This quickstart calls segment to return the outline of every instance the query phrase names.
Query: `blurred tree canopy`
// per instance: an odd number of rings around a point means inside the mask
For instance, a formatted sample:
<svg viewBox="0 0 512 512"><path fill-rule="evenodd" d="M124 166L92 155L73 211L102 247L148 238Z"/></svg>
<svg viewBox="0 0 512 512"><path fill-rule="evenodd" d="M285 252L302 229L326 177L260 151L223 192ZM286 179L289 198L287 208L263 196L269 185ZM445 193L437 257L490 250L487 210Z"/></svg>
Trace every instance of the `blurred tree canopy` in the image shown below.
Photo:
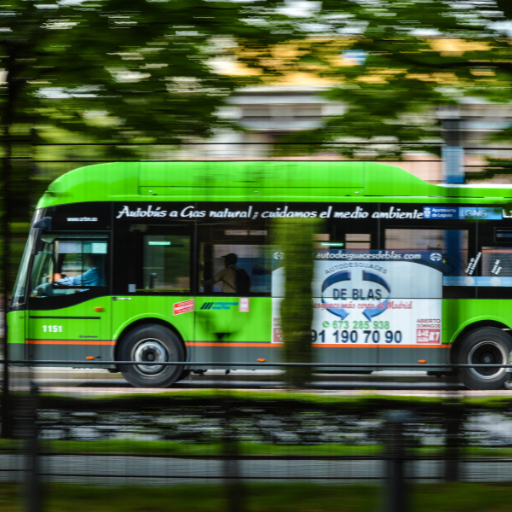
<svg viewBox="0 0 512 512"><path fill-rule="evenodd" d="M130 143L164 143L172 145L210 136L214 130L229 124L219 115L219 108L236 87L257 81L257 76L230 76L219 70L216 60L230 57L240 46L250 48L278 42L289 37L293 30L278 9L284 0L257 0L245 2L194 0L145 1L141 0L0 0L0 69L5 71L3 83L0 76L0 120L4 129L4 144L15 143L13 158L49 156L74 159L95 157L113 159L137 155ZM34 155L26 154L33 143L45 142L70 144L51 151L38 149ZM72 147L73 143L94 143L109 144L96 148ZM255 65L248 56L245 61L249 66Z"/></svg>
<svg viewBox="0 0 512 512"><path fill-rule="evenodd" d="M12 231L23 243L32 206L51 180L64 172L95 161L169 157L169 150L181 144L207 138L216 130L230 125L218 110L236 88L258 82L258 75L236 76L219 67L219 61L233 59L240 46L247 49L244 59L246 66L264 71L265 65L257 61L269 53L265 48L295 35L293 26L280 11L285 0L251 0L242 2L221 0L0 0L0 121L2 128L0 151L2 166L0 211L4 213L2 224L4 265L10 258ZM164 150L144 150L143 143L169 144ZM13 263L22 249L14 244Z"/></svg>
<svg viewBox="0 0 512 512"><path fill-rule="evenodd" d="M443 140L440 124L435 112L438 107L458 104L464 96L478 96L493 102L509 103L512 98L512 47L506 31L512 31L512 2L507 0L466 1L420 0L323 0L315 15L315 36L301 43L301 56L295 64L298 69L315 68L317 73L332 82L325 96L346 106L345 112L328 118L321 128L297 135L292 140L327 144L336 140L369 141L383 142L375 148L380 154L395 157L412 147L407 143L415 143L415 149L422 148L418 143ZM353 156L360 146L349 144L332 148L348 156ZM512 131L510 127L496 138L510 141ZM426 145L424 149L437 150ZM391 145L385 142L401 143Z"/></svg>

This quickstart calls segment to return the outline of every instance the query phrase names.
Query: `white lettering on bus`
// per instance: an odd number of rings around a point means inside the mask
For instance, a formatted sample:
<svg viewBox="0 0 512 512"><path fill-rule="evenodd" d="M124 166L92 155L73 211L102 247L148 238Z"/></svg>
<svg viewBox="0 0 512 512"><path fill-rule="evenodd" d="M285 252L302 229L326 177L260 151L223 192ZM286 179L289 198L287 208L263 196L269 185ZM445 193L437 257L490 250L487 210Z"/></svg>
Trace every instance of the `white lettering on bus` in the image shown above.
<svg viewBox="0 0 512 512"><path fill-rule="evenodd" d="M233 211L228 208L220 211L213 211L213 210L209 212L209 217L212 218L250 218L252 214L252 206L249 206L248 210L246 211L239 210Z"/></svg>
<svg viewBox="0 0 512 512"><path fill-rule="evenodd" d="M333 206L329 206L327 211L323 212L320 213L320 218L329 218L331 217L332 207Z"/></svg>
<svg viewBox="0 0 512 512"><path fill-rule="evenodd" d="M317 211L306 211L302 212L292 211L288 211L288 206L286 206L282 209L277 207L275 211L266 211L262 212L261 217L264 218L315 218L319 215Z"/></svg>
<svg viewBox="0 0 512 512"><path fill-rule="evenodd" d="M206 215L206 211L194 210L195 206L188 206L181 210L180 217L191 218L204 218Z"/></svg>
<svg viewBox="0 0 512 512"><path fill-rule="evenodd" d="M382 251L382 250L377 253L345 253L340 251L334 252L323 252L315 254L315 259L320 260L324 259L337 260L421 260L422 257L421 253L395 253L395 251Z"/></svg>
<svg viewBox="0 0 512 512"><path fill-rule="evenodd" d="M152 205L149 205L145 211L139 206L136 211L130 210L129 206L126 205L118 212L117 219L124 217L122 216L131 217L154 217L161 218L167 216L167 210L161 210L161 207L157 207L154 211Z"/></svg>
<svg viewBox="0 0 512 512"><path fill-rule="evenodd" d="M366 218L370 215L369 214L368 212L364 211L362 207L357 206L355 210L354 211L336 212L334 214L334 218Z"/></svg>
<svg viewBox="0 0 512 512"><path fill-rule="evenodd" d="M411 212L405 212L398 208L392 206L386 211L376 211L371 214L371 218L408 219L422 219L424 214L416 209ZM369 216L369 212L365 211L363 207L358 206L352 211L342 211L334 212L334 218L347 219L367 218Z"/></svg>
<svg viewBox="0 0 512 512"><path fill-rule="evenodd" d="M388 211L375 212L372 214L372 218L379 218L402 219L423 219L423 213L415 209L413 212L402 212L400 208L396 208L396 211L394 206L391 206Z"/></svg>

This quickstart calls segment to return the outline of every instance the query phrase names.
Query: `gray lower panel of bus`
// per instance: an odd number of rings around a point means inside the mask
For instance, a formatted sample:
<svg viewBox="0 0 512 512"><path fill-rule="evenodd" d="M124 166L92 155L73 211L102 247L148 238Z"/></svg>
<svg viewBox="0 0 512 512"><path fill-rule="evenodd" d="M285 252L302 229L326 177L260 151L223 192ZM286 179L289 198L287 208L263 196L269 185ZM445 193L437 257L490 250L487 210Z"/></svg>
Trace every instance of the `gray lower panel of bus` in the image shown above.
<svg viewBox="0 0 512 512"><path fill-rule="evenodd" d="M364 365L356 368L322 367L327 371L359 371L394 370L393 364L409 364L414 366L401 369L424 371L418 361L424 361L428 364L448 364L450 349L441 346L437 348L428 347L352 347L348 346L332 347L324 347L316 345L313 349L313 361L319 363L353 364ZM101 360L106 361L113 359L113 347L108 345L104 346L70 345L42 345L30 346L23 344L9 344L9 360L31 359L35 361L40 360L71 361L84 361L83 365L75 363L49 364L45 366L67 366L89 368L103 368L114 369L114 365L101 364ZM277 363L283 361L282 346L269 347L267 343L260 346L238 347L227 344L223 346L187 346L188 355L187 360L193 362L238 363L236 362L254 363L254 365L242 367L248 369L273 369L262 365L257 360L262 359L269 363ZM199 366L190 366L190 369L211 369L220 367L206 364ZM86 357L95 357L95 365L87 364ZM376 364L390 365L382 368L375 367ZM428 368L429 371L444 370L440 368ZM225 365L225 369L233 369L237 367Z"/></svg>
<svg viewBox="0 0 512 512"><path fill-rule="evenodd" d="M9 344L9 360L24 360L29 359L35 361L42 360L49 361L84 361L84 365L78 364L70 364L65 362L61 364L53 363L46 363L40 366L52 367L50 366L84 368L104 368L111 369L116 367L113 365L100 364L102 360L109 361L113 359L113 347L109 345L57 345L48 344L40 345L16 344ZM87 364L87 357L94 357L94 364Z"/></svg>
<svg viewBox="0 0 512 512"><path fill-rule="evenodd" d="M13 344L15 343L11 343L9 344L8 345L8 350L9 360L22 360L26 359L26 345L24 344L19 343Z"/></svg>
<svg viewBox="0 0 512 512"><path fill-rule="evenodd" d="M422 360L429 364L448 364L450 350L441 346L437 348L415 347L395 347L391 348L383 347L351 347L347 346L333 347L323 347L316 345L313 349L313 361L319 363L353 364L364 365L356 368L322 367L327 371L363 371L394 370L393 365L398 364L407 364L414 365L409 368L401 368L405 370L427 371L417 361ZM243 362L250 363L254 362L254 366L244 367L252 369L261 368L272 369L272 367L264 367L258 364L258 358L270 363L283 361L282 347L278 346L272 348L267 345L260 347L235 347L227 345L214 347L202 346L188 347L188 361L228 363ZM380 368L373 366L364 366L367 364L382 364L390 366ZM440 368L428 368L429 371L443 370ZM205 364L202 368L215 368ZM225 366L226 369L235 367ZM199 367L190 367L194 369Z"/></svg>

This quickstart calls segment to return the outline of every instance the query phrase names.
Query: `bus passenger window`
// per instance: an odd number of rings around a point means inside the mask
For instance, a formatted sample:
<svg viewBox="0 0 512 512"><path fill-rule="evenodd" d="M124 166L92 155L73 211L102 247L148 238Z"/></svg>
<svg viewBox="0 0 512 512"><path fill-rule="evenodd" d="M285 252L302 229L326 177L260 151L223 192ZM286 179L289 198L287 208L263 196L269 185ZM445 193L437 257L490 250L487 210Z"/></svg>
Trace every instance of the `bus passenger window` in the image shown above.
<svg viewBox="0 0 512 512"><path fill-rule="evenodd" d="M443 246L443 230L437 229L385 229L385 249L424 251L425 250L442 250Z"/></svg>
<svg viewBox="0 0 512 512"><path fill-rule="evenodd" d="M426 255L430 254L435 258L435 253L439 252L442 258L444 279L443 282L445 286L454 285L460 285L462 279L466 276L464 272L468 263L468 231L451 229L447 230L437 229L385 229L385 251L412 252Z"/></svg>
<svg viewBox="0 0 512 512"><path fill-rule="evenodd" d="M508 287L512 286L512 248L508 247L495 247L485 246L481 248L481 255L482 261L481 272L482 278L479 283L480 286L493 286Z"/></svg>
<svg viewBox="0 0 512 512"><path fill-rule="evenodd" d="M478 251L469 266L468 279L472 285L478 287L478 298L510 298L512 293L512 232L509 228L495 227L482 223L478 231Z"/></svg>
<svg viewBox="0 0 512 512"><path fill-rule="evenodd" d="M201 244L201 264L200 268L201 292L210 293L222 293L242 295L265 293L270 293L271 287L271 257L270 250L265 245L247 244Z"/></svg>
<svg viewBox="0 0 512 512"><path fill-rule="evenodd" d="M153 235L144 235L143 242L143 289L139 291L149 292L186 293L190 293L190 237L187 235L163 235L155 234Z"/></svg>
<svg viewBox="0 0 512 512"><path fill-rule="evenodd" d="M356 249L365 250L371 250L371 234L367 234L361 233L362 234L349 233L345 233L345 248L349 250L358 250Z"/></svg>

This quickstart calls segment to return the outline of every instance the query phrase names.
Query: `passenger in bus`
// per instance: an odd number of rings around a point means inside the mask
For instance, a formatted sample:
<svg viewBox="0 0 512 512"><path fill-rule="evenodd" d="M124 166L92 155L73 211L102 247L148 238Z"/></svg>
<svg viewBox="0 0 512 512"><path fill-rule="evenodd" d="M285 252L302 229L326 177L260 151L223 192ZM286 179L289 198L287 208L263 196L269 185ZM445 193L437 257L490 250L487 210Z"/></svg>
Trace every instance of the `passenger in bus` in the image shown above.
<svg viewBox="0 0 512 512"><path fill-rule="evenodd" d="M97 260L97 256L92 254L86 254L85 259L86 265L89 267L87 271L80 275L69 277L64 277L59 273L54 273L54 282L60 285L75 286L101 286L103 280L101 277L100 267Z"/></svg>
<svg viewBox="0 0 512 512"><path fill-rule="evenodd" d="M203 286L209 286L221 282L223 283L223 293L234 294L245 294L249 293L251 285L250 278L246 270L241 268L236 265L238 261L238 256L234 253L230 253L221 257L224 259L224 268L217 273L214 278L202 282Z"/></svg>

